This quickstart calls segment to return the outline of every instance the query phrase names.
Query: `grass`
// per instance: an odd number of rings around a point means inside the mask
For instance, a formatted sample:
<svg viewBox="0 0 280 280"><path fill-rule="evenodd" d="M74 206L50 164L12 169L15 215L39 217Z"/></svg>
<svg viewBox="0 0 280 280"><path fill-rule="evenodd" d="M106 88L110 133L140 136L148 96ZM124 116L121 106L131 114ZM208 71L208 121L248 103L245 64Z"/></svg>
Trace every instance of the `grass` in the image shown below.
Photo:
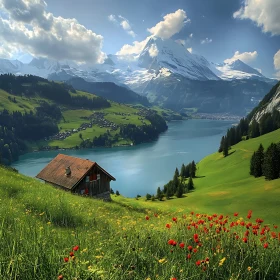
<svg viewBox="0 0 280 280"><path fill-rule="evenodd" d="M212 213L205 214L191 213L185 209L179 209L175 212L161 207L165 202L150 209L148 205L126 205L121 198L113 196L113 201L109 203L78 196L59 190L33 179L0 167L0 195L1 199L0 214L0 246L4 249L0 251L0 276L2 280L19 279L23 280L36 279L81 279L85 280L100 279L122 280L133 279L140 280L158 279L162 280L171 279L277 279L280 271L278 229L272 226L268 229L260 220L258 224L251 219L233 216L233 210L229 217L222 216L219 207L216 208L218 216ZM257 236L253 234L254 227L259 227Z"/></svg>
<svg viewBox="0 0 280 280"><path fill-rule="evenodd" d="M218 211L228 215L234 211L238 211L244 216L250 208L258 216L263 217L269 224L280 223L280 212L279 208L280 202L280 179L268 181L263 177L259 178L255 178L249 174L250 159L254 151L258 149L259 144L262 143L265 149L273 142L279 142L280 136L280 129L260 137L241 142L230 149L231 154L225 159L221 153L215 153L206 157L198 163L197 178L194 179L195 191L185 195L185 198L167 200L163 202L157 201L147 201L143 198L138 200L126 198L118 198L128 205L148 207L153 209L160 208L167 211L169 210L176 211L181 209L188 210L199 211L207 213L212 213Z"/></svg>

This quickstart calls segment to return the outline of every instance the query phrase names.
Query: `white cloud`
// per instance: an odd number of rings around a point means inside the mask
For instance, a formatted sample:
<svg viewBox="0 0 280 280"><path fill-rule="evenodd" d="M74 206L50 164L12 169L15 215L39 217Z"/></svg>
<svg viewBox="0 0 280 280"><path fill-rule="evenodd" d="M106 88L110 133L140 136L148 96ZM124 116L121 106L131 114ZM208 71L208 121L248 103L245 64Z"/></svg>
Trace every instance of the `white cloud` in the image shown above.
<svg viewBox="0 0 280 280"><path fill-rule="evenodd" d="M280 48L278 51L274 56L274 66L276 70L280 70Z"/></svg>
<svg viewBox="0 0 280 280"><path fill-rule="evenodd" d="M256 70L260 73L262 73L262 70L259 68L253 68Z"/></svg>
<svg viewBox="0 0 280 280"><path fill-rule="evenodd" d="M154 44L152 44L149 50L149 55L152 57L156 57L157 56L159 51L158 50L156 45Z"/></svg>
<svg viewBox="0 0 280 280"><path fill-rule="evenodd" d="M201 39L201 44L207 44L212 42L212 39L206 38L202 40Z"/></svg>
<svg viewBox="0 0 280 280"><path fill-rule="evenodd" d="M116 17L116 16L111 14L111 15L108 16L108 20L115 23L117 22Z"/></svg>
<svg viewBox="0 0 280 280"><path fill-rule="evenodd" d="M180 9L179 8L176 12L168 14L164 16L164 20L159 22L154 27L147 29L152 35L159 37L163 39L168 39L181 30L185 24L185 23L190 22L184 10Z"/></svg>
<svg viewBox="0 0 280 280"><path fill-rule="evenodd" d="M257 58L258 54L257 51L251 52L247 52L241 53L238 51L236 51L233 56L234 57L224 60L225 63L230 63L239 59L245 63L249 63L253 61Z"/></svg>
<svg viewBox="0 0 280 280"><path fill-rule="evenodd" d="M130 36L135 37L136 35L134 31L133 31L129 22L126 18L120 15L116 16L111 14L111 15L108 16L108 20L116 24L121 26Z"/></svg>
<svg viewBox="0 0 280 280"><path fill-rule="evenodd" d="M189 48L186 49L191 53L193 52L193 49L191 47Z"/></svg>
<svg viewBox="0 0 280 280"><path fill-rule="evenodd" d="M60 17L56 17L52 14L46 11L47 5L43 0L0 0L0 6L2 10L9 18L5 19L0 16L0 40L2 44L12 46L17 46L17 50L21 49L35 56L39 56L48 57L57 60L73 60L79 62L101 63L106 56L102 51L103 36L96 34L82 25L75 19L67 19Z"/></svg>
<svg viewBox="0 0 280 280"><path fill-rule="evenodd" d="M4 43L5 44L0 45L0 58L11 59L17 54L19 53L19 49L17 47L10 44L9 45Z"/></svg>
<svg viewBox="0 0 280 280"><path fill-rule="evenodd" d="M262 28L263 32L269 32L275 35L280 35L280 16L279 18L280 10L280 0L245 0L243 6L237 11L233 15L234 18L245 19L249 19L256 23L260 27Z"/></svg>
<svg viewBox="0 0 280 280"><path fill-rule="evenodd" d="M115 54L119 55L129 55L140 54L143 49L147 43L150 38L150 36L145 39L146 40L140 41L134 41L132 45L126 44L121 48L122 49Z"/></svg>
<svg viewBox="0 0 280 280"><path fill-rule="evenodd" d="M192 33L188 36L191 38L193 38L193 33Z"/></svg>

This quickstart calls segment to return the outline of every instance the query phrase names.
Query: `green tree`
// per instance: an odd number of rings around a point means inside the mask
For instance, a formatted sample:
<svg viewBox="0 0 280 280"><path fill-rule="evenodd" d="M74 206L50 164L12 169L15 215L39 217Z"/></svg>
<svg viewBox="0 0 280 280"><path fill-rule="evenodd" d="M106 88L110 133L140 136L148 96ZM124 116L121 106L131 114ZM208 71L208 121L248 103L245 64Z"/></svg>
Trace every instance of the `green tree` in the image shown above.
<svg viewBox="0 0 280 280"><path fill-rule="evenodd" d="M176 193L177 198L181 198L183 196L184 188L183 184L184 183L180 182Z"/></svg>
<svg viewBox="0 0 280 280"><path fill-rule="evenodd" d="M160 188L159 186L157 189L157 196L156 196L159 201L160 199L160 202L163 198L163 193Z"/></svg>
<svg viewBox="0 0 280 280"><path fill-rule="evenodd" d="M186 166L185 168L184 162L181 167L180 174L181 177L185 177L185 172Z"/></svg>
<svg viewBox="0 0 280 280"><path fill-rule="evenodd" d="M261 143L260 145L256 153L255 152L254 169L254 176L257 177L261 177L263 174L262 168L264 159L264 149Z"/></svg>
<svg viewBox="0 0 280 280"><path fill-rule="evenodd" d="M195 179L196 173L197 168L195 163L193 160L190 165L191 166L190 171L190 175L193 179L194 177Z"/></svg>
<svg viewBox="0 0 280 280"><path fill-rule="evenodd" d="M279 178L280 166L280 155L279 150L276 144L272 143L268 148L266 152L265 151L263 166L263 174L267 180L273 180Z"/></svg>
<svg viewBox="0 0 280 280"><path fill-rule="evenodd" d="M220 147L219 147L218 151L220 154L223 150L224 144L224 140L225 136L223 136L220 143Z"/></svg>
<svg viewBox="0 0 280 280"><path fill-rule="evenodd" d="M255 166L256 152L254 152L251 158L250 163L250 175L256 176L255 175Z"/></svg>
<svg viewBox="0 0 280 280"><path fill-rule="evenodd" d="M187 184L188 187L189 192L190 190L194 190L194 185L192 177L190 177L188 181L188 186Z"/></svg>
<svg viewBox="0 0 280 280"><path fill-rule="evenodd" d="M228 155L228 148L229 150L228 142L228 138L226 137L224 138L223 153L224 157L227 157Z"/></svg>
<svg viewBox="0 0 280 280"><path fill-rule="evenodd" d="M260 136L260 131L258 122L255 120L253 120L252 124L250 126L250 137L253 138Z"/></svg>

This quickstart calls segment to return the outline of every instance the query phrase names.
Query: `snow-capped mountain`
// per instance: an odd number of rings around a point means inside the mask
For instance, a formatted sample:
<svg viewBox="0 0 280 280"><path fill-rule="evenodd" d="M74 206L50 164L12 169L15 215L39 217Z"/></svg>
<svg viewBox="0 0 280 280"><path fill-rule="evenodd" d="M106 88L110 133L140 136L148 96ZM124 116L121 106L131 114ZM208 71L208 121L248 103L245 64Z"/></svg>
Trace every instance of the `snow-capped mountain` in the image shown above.
<svg viewBox="0 0 280 280"><path fill-rule="evenodd" d="M217 74L220 78L225 80L242 79L256 79L263 80L267 79L266 77L262 75L259 71L251 67L240 60L238 59L239 60L232 61L232 62L214 65L218 71Z"/></svg>
<svg viewBox="0 0 280 280"><path fill-rule="evenodd" d="M103 64L95 65L84 64L80 65L70 61L56 61L45 58L34 58L30 63L25 64L15 60L0 59L0 73L12 73L18 75L30 74L52 79L57 80L67 80L73 77L80 77L90 82L113 82L120 85L125 85L140 93L145 93L145 89L150 82L159 79L162 81L168 76L175 75L179 83L181 78L197 81L218 80L253 79L257 79L263 81L269 80L256 70L239 60L229 63L217 64L211 63L205 58L199 55L190 53L185 46L170 39L165 40L155 37L151 37L139 55L108 55Z"/></svg>

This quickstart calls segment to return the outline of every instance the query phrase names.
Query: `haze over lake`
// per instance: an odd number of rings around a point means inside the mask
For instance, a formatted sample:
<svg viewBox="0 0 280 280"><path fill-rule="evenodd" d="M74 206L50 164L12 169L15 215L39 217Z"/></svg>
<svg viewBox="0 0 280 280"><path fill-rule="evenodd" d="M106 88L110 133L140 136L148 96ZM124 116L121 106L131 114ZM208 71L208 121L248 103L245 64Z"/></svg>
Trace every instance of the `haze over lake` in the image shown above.
<svg viewBox="0 0 280 280"><path fill-rule="evenodd" d="M214 152L218 149L221 137L225 134L227 130L235 121L199 120L168 122L168 129L165 133L161 134L157 141L130 147L101 148L78 150L72 150L35 152L26 154L20 157L19 161L13 163L13 167L19 170L19 172L29 176L36 176L58 153L62 153L95 161L116 178L116 182L111 182L111 186L115 191L118 190L123 196L134 197L138 194L143 195L156 193L157 187L161 187L171 179L172 179L176 166L180 169L182 163L188 163L193 160L197 162L207 155Z"/></svg>

